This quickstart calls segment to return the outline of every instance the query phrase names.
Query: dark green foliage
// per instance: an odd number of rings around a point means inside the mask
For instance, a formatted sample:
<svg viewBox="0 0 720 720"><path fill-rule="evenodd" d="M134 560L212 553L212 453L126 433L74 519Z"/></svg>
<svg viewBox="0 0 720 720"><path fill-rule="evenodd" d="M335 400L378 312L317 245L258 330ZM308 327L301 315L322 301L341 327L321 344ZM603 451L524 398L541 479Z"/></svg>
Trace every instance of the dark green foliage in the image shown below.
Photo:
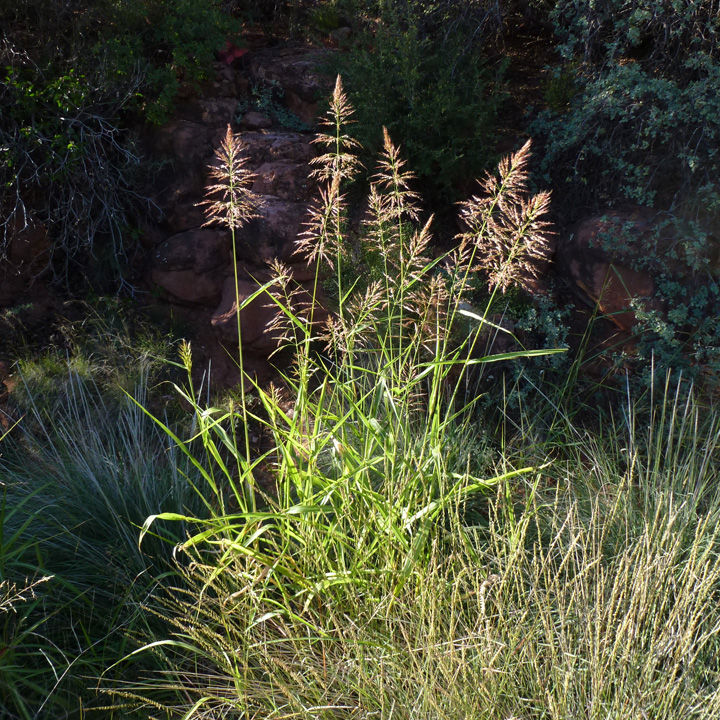
<svg viewBox="0 0 720 720"><path fill-rule="evenodd" d="M441 2L393 2L367 3L370 13L377 13L377 20L367 25L352 48L339 58L334 69L342 75L348 95L357 109L354 134L366 149L366 159L374 156L382 145L381 125L385 125L394 141L398 143L422 182L425 195L433 200L454 198L456 185L480 174L492 162L496 114L502 95L500 85L502 68L491 64L487 58L488 45L496 28L495 18L488 15L486 3Z"/></svg>
<svg viewBox="0 0 720 720"><path fill-rule="evenodd" d="M112 249L116 266L128 250L123 235L126 215L137 199L131 182L139 161L129 133L120 127L117 116L127 99L129 91L117 98L82 73L50 66L43 71L27 56L6 45L3 60L11 62L0 73L0 104L4 105L0 127L0 257L4 256L14 228L23 228L26 223L39 222L50 228L53 242L50 259L57 273L66 277L71 263L87 260L95 251L99 235Z"/></svg>
<svg viewBox="0 0 720 720"><path fill-rule="evenodd" d="M640 62L647 68L651 68L680 77L685 74L684 62L699 52L717 57L720 49L717 44L720 27L718 16L720 6L716 0L607 0L601 3L594 0L556 0L550 14L561 42L560 51L565 57L576 56L594 65L629 57Z"/></svg>
<svg viewBox="0 0 720 720"><path fill-rule="evenodd" d="M562 62L547 83L545 97L548 108L537 118L531 130L544 142L543 168L556 189L555 208L567 223L611 206L629 202L669 212L666 221L658 225L651 239L644 233L639 247L636 233L618 228L602 241L605 250L628 266L651 273L657 285L653 304L636 301L637 365L648 378L651 358L659 366L680 369L687 375L718 374L720 294L717 257L720 180L720 5L714 0L612 0L600 4L591 0L557 0L548 14L554 25Z"/></svg>
<svg viewBox="0 0 720 720"><path fill-rule="evenodd" d="M533 128L545 138L546 148L544 167L557 185L572 193L572 204L599 207L626 199L642 204L667 206L678 200L687 200L698 188L715 182L719 171L717 148L720 141L720 67L706 55L693 60L697 78L681 83L670 77L662 77L646 70L638 62L610 63L591 75L587 71L576 80L579 91L572 99L569 111L552 108L541 115Z"/></svg>
<svg viewBox="0 0 720 720"><path fill-rule="evenodd" d="M563 67L555 69L552 73L545 81L543 87L543 94L546 105L552 112L560 114L568 110L572 101L579 91L578 82L572 68L566 68Z"/></svg>
<svg viewBox="0 0 720 720"><path fill-rule="evenodd" d="M567 189L568 207L583 205L606 206L622 198L643 204L667 207L680 200L688 200L698 188L715 182L720 169L716 152L720 139L720 84L718 4L712 0L674 0L670 2L615 0L604 3L558 0L551 12L561 56L575 71L575 77L568 76L568 69L556 72L552 91L563 74L574 91L566 99L572 103L568 113L548 96L549 109L535 122L534 131L546 139L545 167L557 186Z"/></svg>
<svg viewBox="0 0 720 720"><path fill-rule="evenodd" d="M221 7L219 0L200 2L193 0L105 0L106 7L98 11L98 17L110 25L101 31L93 49L96 56L105 62L115 75L121 78L129 77L139 68L143 76L141 91L138 101L143 114L152 122L160 123L166 120L172 108L179 86L183 83L195 83L207 77L216 51L221 48L227 39L239 33L240 27Z"/></svg>
<svg viewBox="0 0 720 720"><path fill-rule="evenodd" d="M51 228L51 266L66 283L73 265L85 266L99 256L107 257L114 275L122 275L122 264L132 243L127 240L128 217L138 202L134 172L140 161L128 126L143 120L162 122L169 114L181 83L196 83L208 74L214 53L237 28L216 2L197 3L192 0L78 0L72 3L0 0L0 17L4 18L0 43L0 221L0 258L5 254L13 229L34 221Z"/></svg>
<svg viewBox="0 0 720 720"><path fill-rule="evenodd" d="M200 3L190 0L78 0L71 2L29 0L0 0L0 13L4 19L4 49L10 58L22 50L32 60L43 81L48 83L72 69L88 77L91 89L108 92L115 95L130 84L135 90L130 99L145 117L155 122L162 121L172 107L180 83L195 83L207 76L215 53L229 37L235 37L241 27L221 6L219 0Z"/></svg>

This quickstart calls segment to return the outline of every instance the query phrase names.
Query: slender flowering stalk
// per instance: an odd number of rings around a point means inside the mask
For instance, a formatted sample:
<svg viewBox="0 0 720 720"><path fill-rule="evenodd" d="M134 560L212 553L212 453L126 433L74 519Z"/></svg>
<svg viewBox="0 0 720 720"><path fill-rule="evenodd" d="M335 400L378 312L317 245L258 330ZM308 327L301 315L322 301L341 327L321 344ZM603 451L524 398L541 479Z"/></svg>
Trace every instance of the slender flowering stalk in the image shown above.
<svg viewBox="0 0 720 720"><path fill-rule="evenodd" d="M257 208L259 204L259 198L251 189L255 176L247 167L247 158L243 153L242 143L238 137L233 134L229 124L225 136L215 154L216 162L209 166L211 182L206 188L206 198L197 205L205 207L207 219L204 226L215 224L225 225L233 232L243 226L251 219L257 216Z"/></svg>
<svg viewBox="0 0 720 720"><path fill-rule="evenodd" d="M360 146L358 142L345 132L345 127L353 122L352 117L354 111L343 90L341 78L338 74L336 83L326 115L320 122L325 131L318 134L312 142L325 147L326 153L310 161L315 168L310 176L322 181L332 180L337 176L346 180L353 179L362 166L353 151L357 150Z"/></svg>
<svg viewBox="0 0 720 720"><path fill-rule="evenodd" d="M344 293L342 285L342 262L347 253L347 243L344 234L346 211L345 197L342 191L342 184L353 179L361 166L354 152L360 145L346 131L346 126L352 122L353 109L344 93L340 76L338 76L326 115L320 122L322 130L312 142L323 147L327 151L310 162L314 167L311 176L320 182L319 198L310 209L310 215L305 229L296 242L296 253L302 256L310 264L315 266L314 283L309 311L309 329L313 326L321 262L336 273L339 302L338 314L342 326L344 310ZM305 340L310 340L310 332Z"/></svg>
<svg viewBox="0 0 720 720"><path fill-rule="evenodd" d="M247 159L243 152L242 144L239 138L233 134L228 123L226 134L215 154L216 162L209 166L211 182L206 188L206 199L197 204L205 207L207 219L204 226L216 224L226 226L231 234L236 307L236 316L238 339L238 365L240 372L241 409L245 447L245 458L249 462L250 450L242 341L241 314L237 262L237 246L236 231L256 216L259 198L251 189L255 176L247 167ZM246 491L248 498L254 508L254 493L249 486Z"/></svg>

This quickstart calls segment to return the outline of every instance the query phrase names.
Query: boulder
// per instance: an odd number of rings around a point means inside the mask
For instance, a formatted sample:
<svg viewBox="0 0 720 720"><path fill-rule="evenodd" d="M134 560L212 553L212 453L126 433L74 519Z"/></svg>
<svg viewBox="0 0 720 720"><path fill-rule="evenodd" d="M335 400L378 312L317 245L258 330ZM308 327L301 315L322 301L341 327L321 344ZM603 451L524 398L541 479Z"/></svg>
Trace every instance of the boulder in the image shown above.
<svg viewBox="0 0 720 720"><path fill-rule="evenodd" d="M272 119L265 114L255 111L249 111L244 114L241 120L241 126L250 130L259 130L269 128L272 126Z"/></svg>
<svg viewBox="0 0 720 720"><path fill-rule="evenodd" d="M262 132L243 132L241 136L244 151L252 167L257 167L263 164L281 161L302 164L307 164L315 155L315 151L307 136L298 133L277 131L266 131Z"/></svg>
<svg viewBox="0 0 720 720"><path fill-rule="evenodd" d="M201 120L204 125L214 128L221 127L224 129L228 124L234 121L238 103L236 97L214 97L200 100Z"/></svg>
<svg viewBox="0 0 720 720"><path fill-rule="evenodd" d="M282 200L297 201L307 200L309 195L309 168L307 164L300 164L290 161L283 160L264 163L254 170L256 176L252 189L257 195L272 195Z"/></svg>
<svg viewBox="0 0 720 720"><path fill-rule="evenodd" d="M209 94L215 97L223 96L230 97L237 97L245 93L248 88L248 80L242 72L234 67L234 62L229 63L221 61L214 63L214 76Z"/></svg>
<svg viewBox="0 0 720 720"><path fill-rule="evenodd" d="M635 234L638 239L652 230L654 213L644 208L633 208L623 211L614 211L601 216L594 216L578 223L571 234L560 243L556 255L559 269L582 296L598 307L601 312L621 330L629 333L637 322L631 304L632 298L642 298L649 301L651 306L660 306L655 299L655 285L651 272L632 267L632 257L611 249L610 235L615 232ZM642 242L634 244L642 248Z"/></svg>
<svg viewBox="0 0 720 720"><path fill-rule="evenodd" d="M598 262L584 268L578 264L573 264L576 271L575 281L578 287L586 293L589 299L597 305L601 313L621 330L628 332L636 325L636 318L631 306L632 298L652 299L655 291L654 281L647 273L641 272L610 262Z"/></svg>
<svg viewBox="0 0 720 720"><path fill-rule="evenodd" d="M220 272L209 272L202 274L196 273L192 270L182 270L166 271L155 268L152 272L152 280L177 300L191 304L214 305L221 295L224 278L224 274Z"/></svg>
<svg viewBox="0 0 720 720"><path fill-rule="evenodd" d="M228 232L222 229L208 228L200 228L176 234L164 241L156 250L154 261L156 266L168 270L192 269L199 273L215 269L226 264L229 260L229 245Z"/></svg>
<svg viewBox="0 0 720 720"><path fill-rule="evenodd" d="M170 181L166 186L159 189L155 198L157 205L163 209L163 218L166 228L173 233L178 233L202 225L205 221L205 213L203 207L197 205L203 198L207 181L207 173L205 169L201 172L181 172Z"/></svg>
<svg viewBox="0 0 720 720"><path fill-rule="evenodd" d="M181 119L172 121L158 130L155 136L155 150L165 155L172 156L176 163L184 166L201 167L206 164L214 149L212 142L215 133L213 128L197 122Z"/></svg>
<svg viewBox="0 0 720 720"><path fill-rule="evenodd" d="M203 206L198 205L198 202L194 200L189 200L173 203L166 211L165 220L165 224L171 232L177 233L202 226L206 220L206 215Z"/></svg>
<svg viewBox="0 0 720 720"><path fill-rule="evenodd" d="M227 231L208 228L202 228L179 233L170 237L158 246L154 254L151 276L153 281L175 298L187 303L212 304L217 303L222 293L227 266L230 260L230 245Z"/></svg>
<svg viewBox="0 0 720 720"><path fill-rule="evenodd" d="M238 255L256 265L261 265L275 258L285 261L292 261L297 238L304 229L307 218L307 203L284 200L274 196L264 196L258 211L258 216L238 231Z"/></svg>
<svg viewBox="0 0 720 720"><path fill-rule="evenodd" d="M243 347L253 351L269 354L277 348L279 338L268 329L276 316L276 307L266 293L262 293L240 311L240 319ZM225 280L222 292L222 298L210 321L221 340L233 346L238 343L237 320L238 299L241 305L258 290L259 285L257 281L250 279L239 279L236 293L234 277L230 277Z"/></svg>
<svg viewBox="0 0 720 720"><path fill-rule="evenodd" d="M259 355L269 355L278 349L281 331L273 327L274 322L281 312L267 293L263 292L248 303L240 312L240 326L242 337L243 349ZM223 342L234 347L238 342L237 323L238 298L240 306L247 301L269 277L268 270L259 270L256 279L246 277L238 279L237 296L234 277L226 278L221 301L211 319L211 324ZM296 312L301 313L309 306L313 291L313 281L301 282L298 277L290 281L294 287L294 300ZM328 317L328 300L318 286L315 290L316 301L313 321L318 330Z"/></svg>

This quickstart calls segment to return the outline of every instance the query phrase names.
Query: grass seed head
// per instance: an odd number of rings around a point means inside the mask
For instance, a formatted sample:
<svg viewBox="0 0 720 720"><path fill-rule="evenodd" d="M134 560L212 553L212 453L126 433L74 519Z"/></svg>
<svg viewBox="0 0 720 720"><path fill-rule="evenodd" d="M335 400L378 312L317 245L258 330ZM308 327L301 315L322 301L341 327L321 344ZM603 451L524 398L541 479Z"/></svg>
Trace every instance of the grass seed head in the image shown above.
<svg viewBox="0 0 720 720"><path fill-rule="evenodd" d="M233 133L228 123L226 134L215 154L216 162L209 166L211 182L206 186L206 198L197 205L204 206L207 219L205 225L219 224L228 226L232 230L237 230L257 215L257 208L261 199L251 190L255 176L247 167L248 159L244 154L241 140Z"/></svg>

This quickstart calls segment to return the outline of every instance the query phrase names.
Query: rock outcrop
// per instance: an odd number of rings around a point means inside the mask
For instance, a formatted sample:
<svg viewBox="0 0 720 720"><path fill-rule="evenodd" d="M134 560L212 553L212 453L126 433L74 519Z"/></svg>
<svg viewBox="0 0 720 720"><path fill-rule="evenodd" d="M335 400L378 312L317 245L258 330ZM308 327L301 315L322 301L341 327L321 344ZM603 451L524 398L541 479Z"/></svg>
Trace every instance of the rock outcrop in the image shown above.
<svg viewBox="0 0 720 720"><path fill-rule="evenodd" d="M645 208L633 208L628 210L610 212L600 216L594 216L578 223L559 246L557 257L558 269L575 287L582 297L597 307L601 314L619 329L627 333L631 332L636 323L636 318L630 302L636 297L655 304L655 281L650 271L633 267L631 252L611 249L615 244L619 249L622 244L620 234L631 236L635 247L642 248L643 238L653 232L656 214Z"/></svg>
<svg viewBox="0 0 720 720"><path fill-rule="evenodd" d="M217 345L205 349L214 359L215 380L227 384L234 380L238 370L230 358L237 345L237 299L244 304L268 278L267 264L276 259L288 264L300 289L312 279L314 273L294 256L295 242L303 229L314 184L309 180L310 160L315 156L311 132L296 132L281 127L266 114L253 111L235 114L249 88L264 83L279 86L288 108L309 125L314 124L318 99L329 91L328 79L319 74L317 67L328 51L293 47L285 49L268 49L244 54L239 62L217 64L217 80L206 89L209 95L191 101L180 110L178 117L156 132L151 148L167 163L157 180L154 199L162 214L159 220L145 228L145 244L152 248L152 260L148 275L151 282L164 292L167 302L189 311L195 325L202 325L205 345ZM207 227L201 203L209 178L209 167L229 123L240 140L254 179L252 189L259 199L256 216L236 232L236 255L233 259L230 231L218 226ZM276 350L278 337L267 329L276 313L268 297L260 295L242 308L240 315L243 349L263 357ZM236 298L235 270L239 278Z"/></svg>

